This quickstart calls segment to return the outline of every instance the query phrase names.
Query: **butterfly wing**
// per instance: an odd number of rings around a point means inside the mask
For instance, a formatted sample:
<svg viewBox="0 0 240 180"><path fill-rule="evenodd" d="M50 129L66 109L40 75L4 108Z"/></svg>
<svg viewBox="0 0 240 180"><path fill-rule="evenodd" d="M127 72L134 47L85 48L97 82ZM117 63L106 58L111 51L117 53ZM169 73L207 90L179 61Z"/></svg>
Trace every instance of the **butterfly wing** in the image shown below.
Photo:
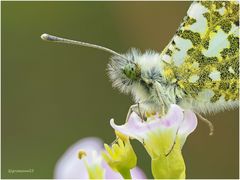
<svg viewBox="0 0 240 180"><path fill-rule="evenodd" d="M238 1L199 1L192 3L179 28L173 38L163 51L161 54L161 59L166 63L164 74L165 78L172 82L173 81L190 97L204 101L204 98L200 95L202 94L206 95L204 91L208 91L206 99L212 103L219 101L234 101L238 100L239 84L238 76L239 78L239 6ZM169 73L170 68L174 73Z"/></svg>

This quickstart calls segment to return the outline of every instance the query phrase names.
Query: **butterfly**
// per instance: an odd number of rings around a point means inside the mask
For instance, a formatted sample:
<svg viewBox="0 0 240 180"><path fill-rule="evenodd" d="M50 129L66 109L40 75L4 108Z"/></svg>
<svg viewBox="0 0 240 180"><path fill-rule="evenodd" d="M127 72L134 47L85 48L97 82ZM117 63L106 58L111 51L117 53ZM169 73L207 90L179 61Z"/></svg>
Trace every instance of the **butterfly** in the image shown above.
<svg viewBox="0 0 240 180"><path fill-rule="evenodd" d="M118 88L123 92L132 94L136 102L141 102L147 111L164 111L168 109L171 104L177 104L186 109L191 109L196 112L201 113L217 112L238 106L239 94L239 18L239 8L238 1L200 1L192 3L188 11L176 33L170 42L160 54L152 51L148 51L142 54L134 48L124 55L127 60L123 59L118 56L113 56L109 68L109 74L114 86Z"/></svg>
<svg viewBox="0 0 240 180"><path fill-rule="evenodd" d="M124 93L132 95L136 104L131 106L128 115L133 111L138 112L137 114L157 112L161 115L166 115L171 104L176 104L185 109L190 109L197 113L215 113L227 109L237 107L239 102L239 5L238 1L194 1L190 6L185 17L171 40L161 53L153 51L147 51L143 54L138 50L133 48L124 54L120 54L108 48L84 42L76 41L45 34L40 37L44 40L80 45L100 49L113 54L108 65L108 73L114 87Z"/></svg>

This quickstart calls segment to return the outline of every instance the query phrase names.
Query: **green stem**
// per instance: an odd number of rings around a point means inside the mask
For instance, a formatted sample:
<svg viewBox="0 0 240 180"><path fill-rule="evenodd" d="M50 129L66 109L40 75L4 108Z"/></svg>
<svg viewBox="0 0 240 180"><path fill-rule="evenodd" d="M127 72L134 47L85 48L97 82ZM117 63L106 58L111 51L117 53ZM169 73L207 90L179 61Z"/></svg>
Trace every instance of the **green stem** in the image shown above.
<svg viewBox="0 0 240 180"><path fill-rule="evenodd" d="M129 169L123 169L119 170L119 172L122 176L124 179L132 179L131 174Z"/></svg>

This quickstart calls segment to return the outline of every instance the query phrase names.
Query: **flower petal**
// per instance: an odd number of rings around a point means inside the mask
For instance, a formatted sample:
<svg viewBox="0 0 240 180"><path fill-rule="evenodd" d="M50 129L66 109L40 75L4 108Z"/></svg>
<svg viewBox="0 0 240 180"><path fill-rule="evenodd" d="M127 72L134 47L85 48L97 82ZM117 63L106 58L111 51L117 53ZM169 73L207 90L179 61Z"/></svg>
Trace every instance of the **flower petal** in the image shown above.
<svg viewBox="0 0 240 180"><path fill-rule="evenodd" d="M123 125L119 126L115 124L113 118L110 122L111 126L117 131L132 138L136 139L143 143L148 152L152 158L160 155L161 154L166 154L170 150L172 145L173 145L176 138L177 132L183 122L183 109L173 103L170 108L166 116L160 118L156 116L147 118L147 121L142 121L138 115L134 111L130 116L129 120Z"/></svg>
<svg viewBox="0 0 240 180"><path fill-rule="evenodd" d="M136 167L132 169L131 172L132 179L147 179L147 178L143 172L142 169L138 168L140 167Z"/></svg>
<svg viewBox="0 0 240 180"><path fill-rule="evenodd" d="M61 157L58 161L55 167L54 174L54 179L88 179L89 175L86 167L83 161L78 159L78 153L80 149L82 149L86 152L87 156L85 157L87 161L89 164L94 163L97 161L101 160L101 157L100 152L103 151L103 143L101 139L93 137L87 137L89 138L84 138L80 140L67 149L67 150ZM106 162L102 160L101 162L101 166L105 169L105 179L122 179L121 175L110 168ZM131 170L132 178L135 179L145 179L146 177L143 172L142 173L140 169L134 170L137 168L135 168Z"/></svg>
<svg viewBox="0 0 240 180"><path fill-rule="evenodd" d="M188 135L190 134L196 129L197 125L198 121L197 123L197 118L194 112L190 110L185 110L184 113L184 119L182 124L181 125L178 133L180 138L180 146L182 147L185 142Z"/></svg>
<svg viewBox="0 0 240 180"><path fill-rule="evenodd" d="M147 136L147 132L156 130L157 129L161 131L165 130L167 128L174 128L175 132L180 125L183 119L183 110L178 106L174 104L171 106L167 115L161 118L156 117L148 119L148 121L147 122L143 121L134 111L130 116L128 122L127 122L123 125L119 126L115 124L113 119L110 120L110 125L116 130L130 137L138 140L143 143L143 141L146 137Z"/></svg>
<svg viewBox="0 0 240 180"><path fill-rule="evenodd" d="M76 157L78 157L78 153L80 149L84 149L85 150L87 155L91 153L92 150L100 151L102 149L102 145L103 143L100 139L92 137L88 137L90 138L85 138L81 140L74 144L69 148L67 150L58 161L55 167L54 174L54 178L59 179L76 179L80 178L84 179L88 178L88 173L86 168L83 162Z"/></svg>

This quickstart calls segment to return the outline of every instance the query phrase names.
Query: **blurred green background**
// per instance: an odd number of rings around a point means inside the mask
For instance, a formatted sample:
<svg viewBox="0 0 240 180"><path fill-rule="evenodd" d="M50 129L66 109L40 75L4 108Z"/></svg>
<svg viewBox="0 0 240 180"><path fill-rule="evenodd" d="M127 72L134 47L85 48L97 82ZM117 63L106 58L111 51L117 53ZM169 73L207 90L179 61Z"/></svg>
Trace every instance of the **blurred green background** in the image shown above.
<svg viewBox="0 0 240 180"><path fill-rule="evenodd" d="M122 94L112 88L106 73L106 66L110 55L98 50L67 45L43 42L40 38L41 33L47 33L89 42L109 47L121 53L125 52L131 47L137 47L142 50L150 49L161 51L174 34L191 2L2 2L2 148L2 178L52 178L55 163L68 147L83 137L92 136L98 136L109 144L114 138L114 133L109 124L110 118L114 118L119 125L124 122L128 109L132 102L130 97ZM238 153L239 149L238 128L238 110L233 110L206 117L214 122L215 132L212 137L208 136L208 127L200 121L197 129L188 139L183 149L183 153L185 158L188 178L238 178L239 160ZM148 178L152 178L150 168L150 159L141 145L134 141L134 145L139 158L138 165L145 170ZM8 173L8 169L34 169L34 173Z"/></svg>

